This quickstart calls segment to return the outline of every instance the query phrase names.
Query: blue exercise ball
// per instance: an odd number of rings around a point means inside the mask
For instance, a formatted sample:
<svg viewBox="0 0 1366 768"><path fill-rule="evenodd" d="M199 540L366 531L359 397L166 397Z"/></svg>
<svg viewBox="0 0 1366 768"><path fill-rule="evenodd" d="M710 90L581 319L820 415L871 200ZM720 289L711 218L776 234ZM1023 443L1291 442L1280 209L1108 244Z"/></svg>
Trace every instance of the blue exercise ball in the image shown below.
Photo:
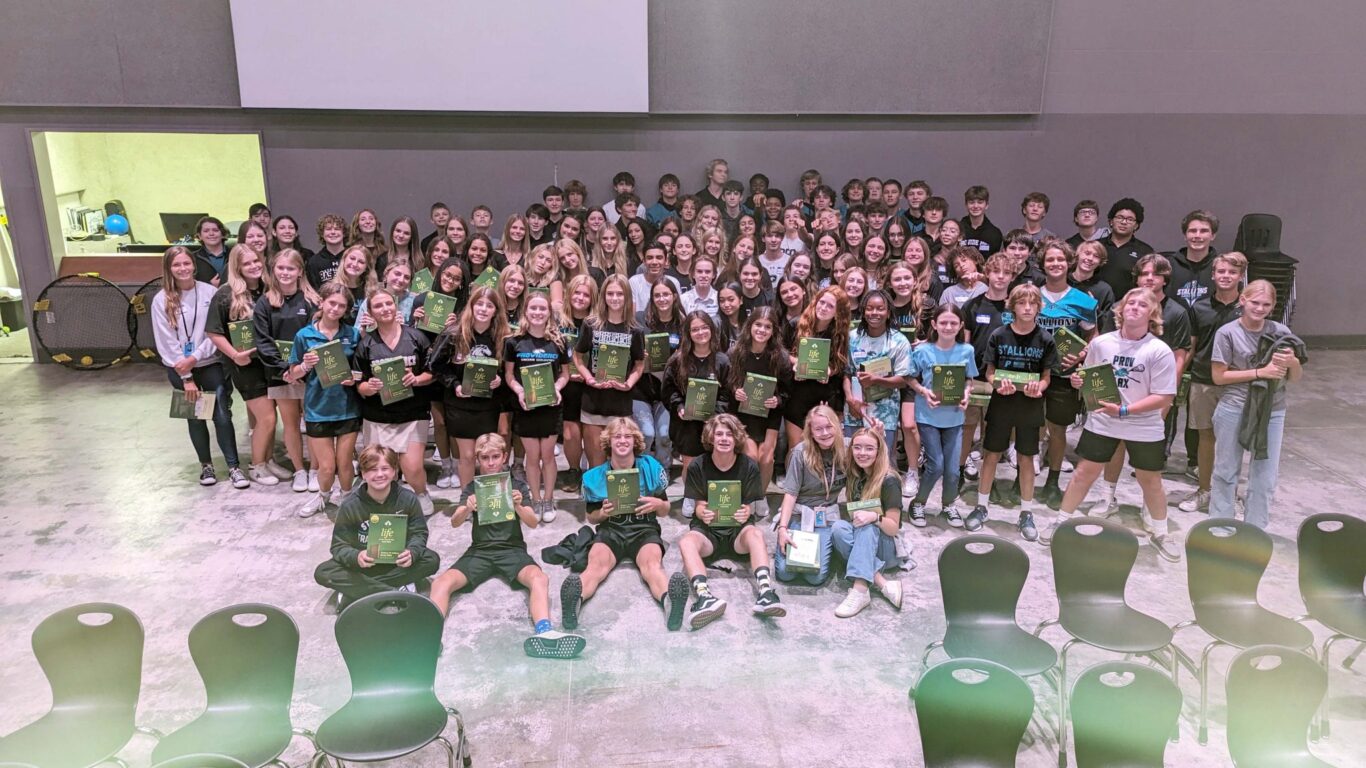
<svg viewBox="0 0 1366 768"><path fill-rule="evenodd" d="M130 229L128 220L123 215L114 214L106 217L104 221L105 230L108 234L117 236L127 234Z"/></svg>

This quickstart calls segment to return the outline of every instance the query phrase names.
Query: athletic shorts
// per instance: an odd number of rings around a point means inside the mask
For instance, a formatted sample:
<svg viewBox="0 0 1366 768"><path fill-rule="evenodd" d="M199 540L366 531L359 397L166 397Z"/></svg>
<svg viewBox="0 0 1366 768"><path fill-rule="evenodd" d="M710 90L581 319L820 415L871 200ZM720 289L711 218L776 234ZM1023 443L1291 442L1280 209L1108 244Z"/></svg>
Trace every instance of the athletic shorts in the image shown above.
<svg viewBox="0 0 1366 768"><path fill-rule="evenodd" d="M1213 430L1213 415L1222 394L1223 387L1217 385L1207 384L1191 381L1187 404L1188 424L1191 428L1199 430Z"/></svg>
<svg viewBox="0 0 1366 768"><path fill-rule="evenodd" d="M479 549L471 547L450 568L459 571L469 580L466 589L472 589L492 578L497 577L515 589L522 586L517 581L517 575L528 565L536 565L535 560L523 549L512 547L502 547Z"/></svg>
<svg viewBox="0 0 1366 768"><path fill-rule="evenodd" d="M362 419L358 417L334 421L325 421L319 422L305 421L305 435L311 438L333 438L360 432L362 427Z"/></svg>
<svg viewBox="0 0 1366 768"><path fill-rule="evenodd" d="M519 409L512 411L512 431L515 436L528 438L546 438L559 435L562 429L561 410L556 406L544 406L527 411L523 411Z"/></svg>
<svg viewBox="0 0 1366 768"><path fill-rule="evenodd" d="M581 409L579 420L581 424L586 425L604 427L616 416L609 416L592 413L586 410Z"/></svg>
<svg viewBox="0 0 1366 768"><path fill-rule="evenodd" d="M1125 444L1130 465L1137 470L1154 471L1162 471L1166 465L1165 440L1146 442L1131 441L1097 434L1084 429L1076 447L1077 454L1082 459L1103 464L1111 460L1120 444Z"/></svg>
<svg viewBox="0 0 1366 768"><path fill-rule="evenodd" d="M1024 456L1034 456L1039 453L1040 426L1022 426L1005 419L987 420L983 441L983 449L990 453L1003 453L1010 447L1012 430L1014 434L1014 444L1017 454Z"/></svg>
<svg viewBox="0 0 1366 768"><path fill-rule="evenodd" d="M469 410L453 408L447 404L444 408L446 423L446 429L449 437L460 439L473 440L490 433L495 433L499 431L499 419L501 411L496 408L489 408L481 410Z"/></svg>
<svg viewBox="0 0 1366 768"><path fill-rule="evenodd" d="M570 380L561 392L562 399L560 408L564 422L580 422L582 398L584 383Z"/></svg>
<svg viewBox="0 0 1366 768"><path fill-rule="evenodd" d="M362 434L365 445L381 445L401 455L406 453L408 446L415 443L425 446L427 439L427 421L425 420L397 423L387 423L363 421Z"/></svg>
<svg viewBox="0 0 1366 768"><path fill-rule="evenodd" d="M1082 400L1079 393L1066 379L1059 374L1051 379L1044 398L1045 406L1045 418L1048 423L1056 425L1069 426L1075 423L1083 408Z"/></svg>
<svg viewBox="0 0 1366 768"><path fill-rule="evenodd" d="M264 365L254 356L247 366L239 367L231 363L226 364L230 379L234 388L241 396L245 402L266 396L270 387Z"/></svg>
<svg viewBox="0 0 1366 768"><path fill-rule="evenodd" d="M752 521L734 528L713 528L702 523L694 518L690 525L690 531L695 531L706 537L713 547L713 552L707 559L720 559L743 558L749 555L736 552L735 544L743 529L752 525Z"/></svg>
<svg viewBox="0 0 1366 768"><path fill-rule="evenodd" d="M675 414L670 414L669 431L669 436L674 454L679 456L698 457L706 452L702 442L702 435L705 422L684 420Z"/></svg>
<svg viewBox="0 0 1366 768"><path fill-rule="evenodd" d="M662 553L668 550L659 531L652 526L643 526L636 528L621 528L600 526L594 538L594 543L602 543L610 549L618 562L627 559L635 560L640 549L649 543L658 544Z"/></svg>

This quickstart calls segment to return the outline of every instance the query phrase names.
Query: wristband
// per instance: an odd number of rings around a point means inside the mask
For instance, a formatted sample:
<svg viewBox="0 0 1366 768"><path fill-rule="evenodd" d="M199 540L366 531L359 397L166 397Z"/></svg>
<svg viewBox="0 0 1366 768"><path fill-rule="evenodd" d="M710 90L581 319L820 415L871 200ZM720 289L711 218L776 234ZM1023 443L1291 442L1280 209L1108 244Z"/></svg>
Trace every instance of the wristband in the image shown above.
<svg viewBox="0 0 1366 768"><path fill-rule="evenodd" d="M180 376L181 381L191 381L193 378L192 374L185 374Z"/></svg>
<svg viewBox="0 0 1366 768"><path fill-rule="evenodd" d="M1119 410L1119 414L1120 418L1126 418L1129 414L1127 405L1121 405Z"/></svg>

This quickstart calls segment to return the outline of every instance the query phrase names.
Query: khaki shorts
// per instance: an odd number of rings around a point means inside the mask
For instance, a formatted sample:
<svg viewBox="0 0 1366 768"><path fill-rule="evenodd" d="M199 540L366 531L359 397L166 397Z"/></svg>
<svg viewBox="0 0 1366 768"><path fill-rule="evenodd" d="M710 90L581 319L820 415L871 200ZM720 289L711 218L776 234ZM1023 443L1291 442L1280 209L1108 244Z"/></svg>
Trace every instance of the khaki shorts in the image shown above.
<svg viewBox="0 0 1366 768"><path fill-rule="evenodd" d="M401 454L405 454L410 444L426 445L427 437L427 421L416 421L394 424L363 421L362 439L365 446L380 445Z"/></svg>
<svg viewBox="0 0 1366 768"><path fill-rule="evenodd" d="M273 400L304 400L306 385L303 381L298 381L291 384L271 386L267 388L267 396Z"/></svg>
<svg viewBox="0 0 1366 768"><path fill-rule="evenodd" d="M584 425L603 427L607 426L612 419L618 417L612 416L605 416L591 413L587 411L581 411L580 416L580 423ZM628 415L626 418L630 418Z"/></svg>
<svg viewBox="0 0 1366 768"><path fill-rule="evenodd" d="M1199 430L1213 430L1213 414L1218 404L1223 390L1221 386L1204 384L1197 382L1191 382L1187 401L1188 423L1190 427Z"/></svg>

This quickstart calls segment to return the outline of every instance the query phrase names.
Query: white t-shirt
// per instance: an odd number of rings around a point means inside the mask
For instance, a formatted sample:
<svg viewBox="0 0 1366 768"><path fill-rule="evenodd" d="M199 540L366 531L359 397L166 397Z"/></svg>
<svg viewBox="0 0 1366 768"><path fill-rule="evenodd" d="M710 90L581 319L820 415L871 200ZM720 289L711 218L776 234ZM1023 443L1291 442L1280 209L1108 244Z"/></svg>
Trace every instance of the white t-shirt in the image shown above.
<svg viewBox="0 0 1366 768"><path fill-rule="evenodd" d="M642 272L630 277L628 283L632 291L633 307L638 311L642 311L649 306L653 286ZM663 278L668 280L674 284L675 289L679 289L678 279L668 275L663 275Z"/></svg>
<svg viewBox="0 0 1366 768"><path fill-rule="evenodd" d="M1096 336L1089 346L1084 365L1090 366L1108 362L1112 364L1123 404L1130 406L1151 394L1174 395L1177 389L1177 368L1174 354L1168 345L1150 333L1137 341L1122 338L1119 330ZM1162 413L1157 410L1128 416L1124 418L1111 417L1098 410L1088 415L1085 429L1099 435L1138 442L1154 442L1165 439Z"/></svg>
<svg viewBox="0 0 1366 768"><path fill-rule="evenodd" d="M780 250L789 260L799 254L808 252L808 248L805 242L799 238L790 238L784 237L781 242L780 246Z"/></svg>
<svg viewBox="0 0 1366 768"><path fill-rule="evenodd" d="M770 279L770 284L775 290L783 275L787 265L790 261L791 257L784 253L777 261L769 261L763 253L758 256L758 262L769 275Z"/></svg>
<svg viewBox="0 0 1366 768"><path fill-rule="evenodd" d="M681 301L685 313L690 313L696 310L706 312L714 321L719 318L718 292L714 287L709 290L705 298L700 296L694 287L682 294Z"/></svg>

